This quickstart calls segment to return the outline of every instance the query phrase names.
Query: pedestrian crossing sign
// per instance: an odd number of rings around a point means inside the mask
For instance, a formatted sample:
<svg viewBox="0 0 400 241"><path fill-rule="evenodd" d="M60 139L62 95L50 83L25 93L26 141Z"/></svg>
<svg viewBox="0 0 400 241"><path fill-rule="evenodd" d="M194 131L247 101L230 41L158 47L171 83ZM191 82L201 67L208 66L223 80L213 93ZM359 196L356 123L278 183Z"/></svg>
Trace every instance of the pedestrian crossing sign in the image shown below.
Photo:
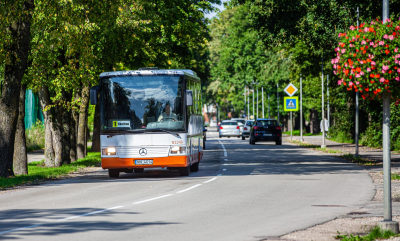
<svg viewBox="0 0 400 241"><path fill-rule="evenodd" d="M299 107L298 95L294 97L284 97L284 111L298 111Z"/></svg>

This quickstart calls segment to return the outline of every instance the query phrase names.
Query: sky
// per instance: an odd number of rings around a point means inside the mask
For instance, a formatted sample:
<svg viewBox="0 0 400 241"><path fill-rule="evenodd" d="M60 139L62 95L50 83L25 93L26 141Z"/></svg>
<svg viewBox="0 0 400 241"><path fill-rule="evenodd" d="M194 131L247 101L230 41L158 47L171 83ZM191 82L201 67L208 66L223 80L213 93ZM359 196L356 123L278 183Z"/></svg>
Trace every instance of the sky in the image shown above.
<svg viewBox="0 0 400 241"><path fill-rule="evenodd" d="M221 5L213 4L211 4L215 7L218 7L220 10L221 11L225 10L225 7L223 6L223 2L227 2L229 0L221 0ZM210 19L214 17L216 14L216 12L211 12L213 13L207 14L206 13L205 17Z"/></svg>

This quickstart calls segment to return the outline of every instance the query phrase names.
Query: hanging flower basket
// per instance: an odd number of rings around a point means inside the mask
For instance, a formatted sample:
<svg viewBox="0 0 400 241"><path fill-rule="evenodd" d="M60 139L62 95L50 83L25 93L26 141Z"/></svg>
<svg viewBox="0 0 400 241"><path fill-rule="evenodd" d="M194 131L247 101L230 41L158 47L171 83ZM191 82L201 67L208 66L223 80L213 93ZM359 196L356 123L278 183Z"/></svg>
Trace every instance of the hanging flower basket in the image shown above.
<svg viewBox="0 0 400 241"><path fill-rule="evenodd" d="M364 99L368 98L372 99L376 97L381 98L382 93L390 93L391 97L398 98L400 91L400 20L395 22L388 19L383 23L378 19L367 23L362 23L359 27L351 26L347 33L339 33L339 41L338 45L335 49L337 57L331 60L334 69L334 73L340 78L337 85L343 85L350 91L360 92L361 97Z"/></svg>

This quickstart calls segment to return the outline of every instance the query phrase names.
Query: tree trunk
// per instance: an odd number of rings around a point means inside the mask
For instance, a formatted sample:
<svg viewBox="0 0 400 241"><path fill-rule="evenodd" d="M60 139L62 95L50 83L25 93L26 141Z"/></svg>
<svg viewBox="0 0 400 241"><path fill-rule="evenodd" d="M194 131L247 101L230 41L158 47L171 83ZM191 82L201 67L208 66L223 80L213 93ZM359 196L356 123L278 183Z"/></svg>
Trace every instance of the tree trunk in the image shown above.
<svg viewBox="0 0 400 241"><path fill-rule="evenodd" d="M76 120L78 115L77 112L75 110L71 110L70 115L70 136L70 158L71 162L75 162L77 159L76 148L77 150L76 140L77 136L76 135L76 125L75 118Z"/></svg>
<svg viewBox="0 0 400 241"><path fill-rule="evenodd" d="M42 88L39 92L39 97L42 108L45 121L45 165L49 167L57 167L61 166L62 162L62 149L61 118L61 111L59 107L47 108L51 103L49 93L47 86L42 86Z"/></svg>
<svg viewBox="0 0 400 241"><path fill-rule="evenodd" d="M26 13L21 16L20 20L14 21L8 28L11 40L11 44L5 46L5 50L11 58L6 62L3 82L1 86L0 107L0 173L0 177L8 177L14 175L13 168L14 142L18 118L19 102L21 83L27 64L30 47L30 26L31 18L30 11L35 8L33 0L24 1L23 9Z"/></svg>
<svg viewBox="0 0 400 241"><path fill-rule="evenodd" d="M310 133L313 134L318 134L320 131L320 124L318 118L318 111L314 108L313 107L310 111Z"/></svg>
<svg viewBox="0 0 400 241"><path fill-rule="evenodd" d="M95 108L94 121L94 125L92 137L92 146L91 151L94 152L100 152L100 104L97 104Z"/></svg>
<svg viewBox="0 0 400 241"><path fill-rule="evenodd" d="M51 122L51 111L45 108L50 104L50 100L48 97L47 88L48 87L42 87L42 88L39 92L39 99L41 108L43 113L45 128L45 148L44 152L45 158L45 165L48 166L55 166L55 156L54 152L52 139Z"/></svg>
<svg viewBox="0 0 400 241"><path fill-rule="evenodd" d="M62 163L65 164L69 164L71 163L70 152L70 111L65 108L66 107L61 107L62 113L61 111L62 125L62 130L61 128L62 134L62 144L63 142L62 151ZM63 90L62 97L63 101L67 101L66 102L71 100L72 96L71 94L64 91Z"/></svg>
<svg viewBox="0 0 400 241"><path fill-rule="evenodd" d="M78 133L77 144L77 158L80 159L85 157L85 146L86 146L85 142L86 138L87 118L87 111L89 100L89 92L90 90L89 83L84 83L81 94L81 103L79 117Z"/></svg>
<svg viewBox="0 0 400 241"><path fill-rule="evenodd" d="M26 140L25 133L25 125L24 121L25 117L25 99L26 85L22 85L21 87L19 99L19 110L17 128L15 136L14 151L13 164L14 170L14 174L19 175L24 174L28 174L28 170L27 165L28 162L27 157Z"/></svg>

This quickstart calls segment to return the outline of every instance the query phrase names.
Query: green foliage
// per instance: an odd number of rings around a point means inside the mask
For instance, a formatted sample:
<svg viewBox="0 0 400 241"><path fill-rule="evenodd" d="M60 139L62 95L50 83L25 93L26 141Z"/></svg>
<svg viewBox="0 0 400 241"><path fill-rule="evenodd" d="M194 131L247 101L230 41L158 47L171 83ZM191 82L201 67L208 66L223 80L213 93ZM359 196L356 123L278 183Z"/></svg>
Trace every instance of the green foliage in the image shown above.
<svg viewBox="0 0 400 241"><path fill-rule="evenodd" d="M214 103L218 103L222 110L222 116L232 108L236 110L235 114L238 115L240 111L245 109L244 104L244 91L246 86L251 88L251 81L256 82L259 90L264 86L264 91L272 93L271 98L271 109L272 115L276 115L276 84L282 79L287 80L289 77L289 67L291 62L287 52L280 48L267 50L259 39L258 32L252 29L250 24L248 12L250 6L246 5L234 7L227 5L227 9L219 14L218 17L213 19L210 26L212 40L210 43L210 57L212 62L210 82L207 89L207 101ZM281 91L284 86L280 83L279 90ZM261 95L258 100L261 104Z"/></svg>
<svg viewBox="0 0 400 241"><path fill-rule="evenodd" d="M368 235L360 237L359 235L356 236L352 234L350 235L341 235L338 231L338 235L334 237L337 239L339 239L342 241L374 241L378 239L387 239L391 237L394 237L399 236L389 230L383 230L378 227L375 227L370 231Z"/></svg>
<svg viewBox="0 0 400 241"><path fill-rule="evenodd" d="M391 176L391 180L400 180L400 175L397 173L392 173Z"/></svg>
<svg viewBox="0 0 400 241"><path fill-rule="evenodd" d="M29 152L35 150L43 149L45 145L45 131L44 124L39 121L37 121L35 125L34 125L29 129L25 131L26 143L27 152Z"/></svg>
<svg viewBox="0 0 400 241"><path fill-rule="evenodd" d="M303 132L303 136L315 136L322 135L322 133L315 134L307 133ZM293 136L300 136L300 130L293 130ZM290 135L290 131L285 131L287 132L282 132L282 134L285 134Z"/></svg>
<svg viewBox="0 0 400 241"><path fill-rule="evenodd" d="M80 159L73 163L65 165L61 167L44 167L44 161L36 162L32 162L28 164L28 175L17 175L13 177L7 178L0 178L0 190L3 189L13 187L20 185L35 185L39 184L44 181L51 180L70 173L77 171L81 168L88 167L97 167L101 165L101 160L100 153L94 152L89 152L87 157Z"/></svg>
<svg viewBox="0 0 400 241"><path fill-rule="evenodd" d="M330 140L341 143L354 143L354 141L351 137L351 134L348 132L343 131L339 131L338 128L331 128L329 131L329 140Z"/></svg>

